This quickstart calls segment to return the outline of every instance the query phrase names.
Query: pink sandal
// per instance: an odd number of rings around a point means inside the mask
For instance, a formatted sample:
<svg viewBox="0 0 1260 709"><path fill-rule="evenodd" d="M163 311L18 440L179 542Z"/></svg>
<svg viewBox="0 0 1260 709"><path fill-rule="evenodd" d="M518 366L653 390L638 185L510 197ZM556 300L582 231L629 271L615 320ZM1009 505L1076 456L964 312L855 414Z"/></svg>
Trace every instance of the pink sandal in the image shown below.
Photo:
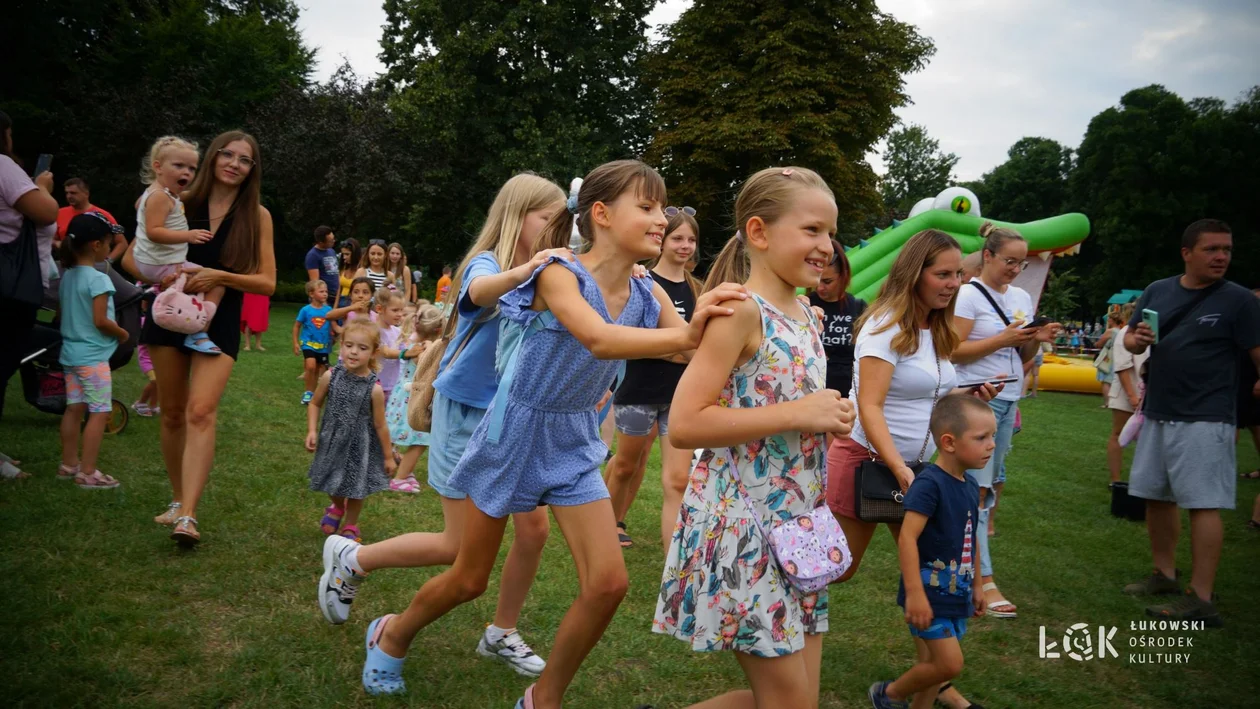
<svg viewBox="0 0 1260 709"><path fill-rule="evenodd" d="M67 466L63 464L59 466L56 478L59 480L75 480L79 473L79 467L77 464L73 466Z"/></svg>
<svg viewBox="0 0 1260 709"><path fill-rule="evenodd" d="M416 478L412 475L400 480L398 479L392 479L390 483L390 490L392 491L412 494L416 494L420 492L420 485Z"/></svg>
<svg viewBox="0 0 1260 709"><path fill-rule="evenodd" d="M112 489L120 486L120 482L115 479L111 476L103 474L100 470L95 470L91 475L84 475L81 471L75 475L74 480L77 487L84 489Z"/></svg>

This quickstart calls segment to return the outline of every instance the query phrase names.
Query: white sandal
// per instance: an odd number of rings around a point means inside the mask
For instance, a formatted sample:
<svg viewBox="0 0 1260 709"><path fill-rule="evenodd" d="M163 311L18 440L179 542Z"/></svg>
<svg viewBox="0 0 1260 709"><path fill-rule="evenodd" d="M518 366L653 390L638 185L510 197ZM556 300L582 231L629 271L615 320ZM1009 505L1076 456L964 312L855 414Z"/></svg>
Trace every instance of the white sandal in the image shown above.
<svg viewBox="0 0 1260 709"><path fill-rule="evenodd" d="M180 516L181 503L172 501L165 512L155 517L154 522L165 526L173 525Z"/></svg>
<svg viewBox="0 0 1260 709"><path fill-rule="evenodd" d="M1009 611L998 611L997 608L1004 607L1016 608L1015 604L1004 598L1002 600L991 602L986 605L987 613L997 618L1017 618L1017 612L1013 610ZM982 585L982 591L986 593L992 591L999 591L995 582L989 582Z"/></svg>

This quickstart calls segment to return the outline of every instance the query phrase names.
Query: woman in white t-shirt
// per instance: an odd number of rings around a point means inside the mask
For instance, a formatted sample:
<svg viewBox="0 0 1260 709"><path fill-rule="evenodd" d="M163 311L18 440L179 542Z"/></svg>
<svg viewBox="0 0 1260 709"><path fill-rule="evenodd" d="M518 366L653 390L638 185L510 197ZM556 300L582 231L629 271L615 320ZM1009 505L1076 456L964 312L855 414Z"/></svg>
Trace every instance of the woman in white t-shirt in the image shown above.
<svg viewBox="0 0 1260 709"><path fill-rule="evenodd" d="M1112 364L1114 380L1108 396L1108 406L1112 414L1113 426L1107 445L1107 454L1110 483L1120 482L1123 463L1123 450L1119 442L1119 436L1125 424L1139 405L1144 385L1140 377L1141 369L1151 354L1150 347L1140 355L1134 355L1124 347L1113 347ZM1123 322L1127 323L1133 316L1134 305L1128 304L1123 307L1120 314ZM1128 328L1126 324L1113 337L1114 342L1122 343Z"/></svg>
<svg viewBox="0 0 1260 709"><path fill-rule="evenodd" d="M969 471L980 485L980 512L977 532L982 586L988 611L997 617L1016 617L1016 607L1004 598L994 582L989 547L988 523L989 511L1001 490L1003 465L1011 443L1018 403L1023 387L1024 363L1034 359L1042 342L1051 340L1059 327L1057 323L1036 327L1025 327L1034 322L1035 309L1029 293L1011 284L1027 266L1028 244L1018 232L985 222L979 233L985 240L982 250L983 264L980 275L963 286L960 290L954 313L954 327L962 341L953 355L961 382L965 384L1011 379L990 403L998 422L995 451L984 469Z"/></svg>

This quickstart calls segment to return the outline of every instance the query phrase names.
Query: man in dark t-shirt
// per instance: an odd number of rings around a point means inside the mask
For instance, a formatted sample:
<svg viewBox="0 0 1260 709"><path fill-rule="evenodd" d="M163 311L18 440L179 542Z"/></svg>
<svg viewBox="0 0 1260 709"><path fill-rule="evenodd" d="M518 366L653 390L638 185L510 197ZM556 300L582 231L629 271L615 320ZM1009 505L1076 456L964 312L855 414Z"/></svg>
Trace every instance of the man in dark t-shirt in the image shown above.
<svg viewBox="0 0 1260 709"><path fill-rule="evenodd" d="M339 259L338 254L333 248L336 237L331 227L321 225L314 230L314 239L313 246L306 254L304 264L308 274L308 280L322 280L327 284L330 297L335 303L336 295L340 292L339 277Z"/></svg>
<svg viewBox="0 0 1260 709"><path fill-rule="evenodd" d="M1201 620L1214 627L1223 623L1213 603L1213 588L1223 537L1220 509L1234 509L1237 482L1235 432L1240 353L1246 353L1253 363L1260 366L1260 303L1248 290L1224 279L1232 255L1232 233L1227 223L1207 218L1190 225L1183 234L1181 251L1186 272L1150 284L1139 300L1123 344L1129 351L1139 355L1151 347L1143 411L1146 418L1140 433L1131 470L1129 493L1146 500L1146 520L1156 570L1146 580L1125 587L1129 594L1182 594L1175 567L1180 507L1190 511L1193 571L1190 586L1181 598L1169 604L1147 607L1148 615L1179 620ZM1145 320L1154 319L1159 327L1152 329Z"/></svg>

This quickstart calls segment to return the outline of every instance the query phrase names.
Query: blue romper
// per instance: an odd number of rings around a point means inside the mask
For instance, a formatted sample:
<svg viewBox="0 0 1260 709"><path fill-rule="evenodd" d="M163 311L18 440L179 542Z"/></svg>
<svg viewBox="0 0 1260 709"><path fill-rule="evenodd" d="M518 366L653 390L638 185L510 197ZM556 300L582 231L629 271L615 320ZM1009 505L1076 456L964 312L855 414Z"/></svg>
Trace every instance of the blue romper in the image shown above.
<svg viewBox="0 0 1260 709"><path fill-rule="evenodd" d="M449 480L450 486L467 494L481 512L495 518L535 509L540 504L577 506L609 497L599 470L608 449L599 438L597 404L613 383L621 361L597 359L554 318L545 328L522 340L518 353L517 372L504 395L497 397L474 432L468 446ZM601 292L590 273L581 264L554 257L536 270L530 279L500 298L500 314L527 327L541 312L531 310L539 272L556 262L575 274L583 297L606 322L630 327L657 328L660 310L651 279L631 279L629 300L616 322L609 317ZM499 443L488 441L488 430L500 403L506 406Z"/></svg>

